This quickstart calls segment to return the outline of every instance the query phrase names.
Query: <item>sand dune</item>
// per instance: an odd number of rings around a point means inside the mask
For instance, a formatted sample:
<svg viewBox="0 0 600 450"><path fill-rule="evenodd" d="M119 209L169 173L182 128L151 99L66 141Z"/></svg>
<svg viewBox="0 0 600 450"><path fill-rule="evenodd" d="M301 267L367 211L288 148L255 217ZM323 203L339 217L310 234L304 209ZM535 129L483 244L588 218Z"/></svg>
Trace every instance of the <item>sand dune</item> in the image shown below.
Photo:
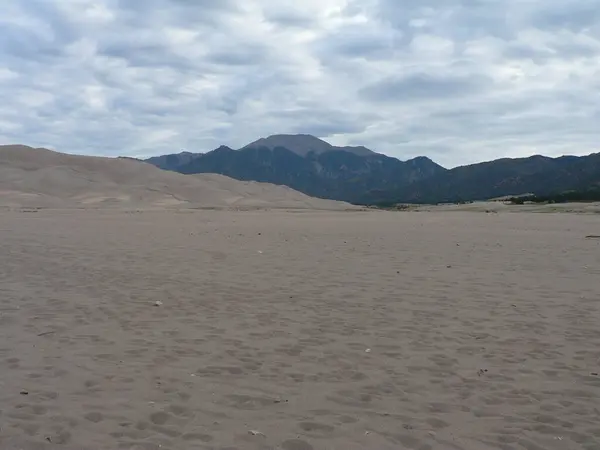
<svg viewBox="0 0 600 450"><path fill-rule="evenodd" d="M440 208L418 213L379 212L199 210L161 207L184 205L250 207L280 205L307 208L342 204L312 199L287 188L257 183L243 183L218 175L188 176L165 172L137 161L75 156L24 147L0 147L0 204L66 205L78 208L34 210L0 208L0 450L100 449L159 450L215 449L260 450L549 450L600 449L600 260L599 222L596 214L484 214ZM148 209L97 208L93 205L150 205Z"/></svg>
<svg viewBox="0 0 600 450"><path fill-rule="evenodd" d="M30 147L14 145L10 146L0 146L0 206L61 207L78 206L99 207L122 206L181 206L217 208L230 207L248 207L323 209L353 209L351 205L339 202L313 198L289 188L270 184L238 181L224 176L208 174L189 176L160 170L149 164L132 159L96 157L64 154L45 149L35 149Z"/></svg>

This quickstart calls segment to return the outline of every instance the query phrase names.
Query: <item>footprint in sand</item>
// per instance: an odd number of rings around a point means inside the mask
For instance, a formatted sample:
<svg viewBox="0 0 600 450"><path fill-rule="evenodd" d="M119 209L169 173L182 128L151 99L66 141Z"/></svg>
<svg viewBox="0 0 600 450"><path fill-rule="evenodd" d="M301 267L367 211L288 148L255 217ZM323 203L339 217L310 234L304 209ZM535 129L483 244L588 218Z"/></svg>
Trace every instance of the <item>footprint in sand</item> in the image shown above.
<svg viewBox="0 0 600 450"><path fill-rule="evenodd" d="M169 420L170 416L168 413L160 411L161 412L156 412L151 414L150 416L150 420L153 424L158 425L162 425L166 424Z"/></svg>
<svg viewBox="0 0 600 450"><path fill-rule="evenodd" d="M198 441L206 443L210 442L214 439L211 435L200 433L187 433L182 436L183 441Z"/></svg>
<svg viewBox="0 0 600 450"><path fill-rule="evenodd" d="M282 443L281 446L282 450L314 450L314 447L307 442L299 439L290 439L292 440L287 440Z"/></svg>
<svg viewBox="0 0 600 450"><path fill-rule="evenodd" d="M91 412L84 415L84 418L89 421L94 423L98 423L104 420L104 415L98 412Z"/></svg>
<svg viewBox="0 0 600 450"><path fill-rule="evenodd" d="M329 434L334 431L334 427L329 425L315 422L300 422L299 427L304 431L308 433L321 435L325 434Z"/></svg>

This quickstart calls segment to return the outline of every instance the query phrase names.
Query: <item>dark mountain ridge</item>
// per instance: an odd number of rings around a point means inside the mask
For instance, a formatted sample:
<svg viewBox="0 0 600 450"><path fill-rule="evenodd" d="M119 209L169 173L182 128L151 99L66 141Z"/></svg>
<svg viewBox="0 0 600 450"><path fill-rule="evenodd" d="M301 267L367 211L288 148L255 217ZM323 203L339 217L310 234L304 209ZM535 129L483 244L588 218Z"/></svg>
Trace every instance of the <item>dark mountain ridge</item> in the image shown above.
<svg viewBox="0 0 600 450"><path fill-rule="evenodd" d="M294 153L300 156L306 156L310 153L320 154L333 151L343 151L360 156L368 156L376 153L363 146L350 146L340 147L334 146L325 141L310 135L304 134L298 134L294 135L286 134L279 134L259 139L245 146L241 149L258 148L267 148L272 150L278 147L285 148Z"/></svg>
<svg viewBox="0 0 600 450"><path fill-rule="evenodd" d="M202 155L199 153L193 153L184 151L176 154L171 154L158 156L149 158L144 161L150 163L155 166L165 170L177 171L176 168L185 164L189 162L196 157Z"/></svg>
<svg viewBox="0 0 600 450"><path fill-rule="evenodd" d="M554 158L537 155L525 158L503 159L458 167L439 174L436 177L418 182L394 191L387 191L381 194L378 199L370 197L369 202L378 202L434 203L484 200L492 198L532 193L541 196L572 190L584 190L600 185L600 152L586 156L563 156Z"/></svg>
<svg viewBox="0 0 600 450"><path fill-rule="evenodd" d="M600 153L582 157L568 156L553 158L537 155L526 158L511 159L507 158L459 167L449 170L422 156L405 161L377 153L363 147L337 147L310 135L277 135L258 140L238 150L223 146L204 154L187 152L150 158L146 161L161 168L186 174L203 173L216 173L247 181L258 181L286 185L311 196L346 201L358 204L433 203L479 200L530 193L545 195L572 189L586 189L600 184Z"/></svg>
<svg viewBox="0 0 600 450"><path fill-rule="evenodd" d="M253 147L235 150L225 147L221 147L213 151L199 156L175 169L183 174L206 173L218 173L242 180L252 180L286 185L312 196L339 200L354 201L370 190L385 185L388 189L399 188L407 181L419 179L446 170L429 160L421 160L416 163L405 162L383 155L374 153L367 156L361 156L342 150L334 150L318 154L310 151L304 157L283 147L268 148L264 147Z"/></svg>

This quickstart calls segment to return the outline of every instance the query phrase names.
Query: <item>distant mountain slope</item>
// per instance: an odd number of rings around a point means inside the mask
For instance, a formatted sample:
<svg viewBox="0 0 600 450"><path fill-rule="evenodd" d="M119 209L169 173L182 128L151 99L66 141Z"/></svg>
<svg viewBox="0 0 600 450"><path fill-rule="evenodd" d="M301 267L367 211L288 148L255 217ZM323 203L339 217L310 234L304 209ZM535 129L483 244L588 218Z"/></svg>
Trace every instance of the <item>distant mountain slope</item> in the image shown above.
<svg viewBox="0 0 600 450"><path fill-rule="evenodd" d="M71 207L154 206L229 207L254 207L320 209L349 209L351 205L339 202L313 198L284 186L251 182L245 182L218 175L200 175L190 176L158 169L144 162L129 158L108 158L65 154L45 149L38 149L25 146L0 146L0 206Z"/></svg>
<svg viewBox="0 0 600 450"><path fill-rule="evenodd" d="M146 160L146 161L159 168L166 170L175 170L175 168L183 165L188 163L196 157L202 155L199 153L182 152L177 154L171 154L152 157Z"/></svg>
<svg viewBox="0 0 600 450"><path fill-rule="evenodd" d="M165 168L187 174L200 173L218 173L242 180L251 180L286 185L312 196L345 201L358 204L401 203L434 203L478 200L529 193L541 195L573 189L585 189L600 182L600 153L582 157L570 156L551 158L537 155L528 158L502 159L447 170L424 156L404 161L373 152L365 148L335 147L315 137L306 135L276 135L250 143L239 151L224 146L205 154L168 155L146 161L158 165L169 160Z"/></svg>
<svg viewBox="0 0 600 450"><path fill-rule="evenodd" d="M226 146L202 155L175 169L184 174L203 173L218 173L242 180L252 180L286 185L312 196L354 202L372 190L391 190L399 188L407 183L433 176L446 170L426 158L404 162L379 154L374 153L367 156L361 156L341 150L329 151L318 154L311 152L304 157L283 147L268 148L264 147L248 147L241 150L233 150Z"/></svg>
<svg viewBox="0 0 600 450"><path fill-rule="evenodd" d="M427 180L421 181L394 191L381 192L378 198L370 198L370 202L405 202L428 203L480 200L526 193L533 193L537 195L546 195L573 189L581 190L600 185L600 153L580 157L570 156L551 158L538 155L526 158L510 159L506 158L487 162L454 168Z"/></svg>
<svg viewBox="0 0 600 450"><path fill-rule="evenodd" d="M336 147L311 135L275 135L267 138L260 139L238 150L223 146L206 154L194 153L182 153L151 158L145 161L161 168L186 174L205 173L217 173L241 180L265 182L288 186L312 196L343 201L368 203L371 190L378 196L380 191L394 191L407 184L439 174L446 170L429 159L421 157L405 162L372 151L364 147Z"/></svg>
<svg viewBox="0 0 600 450"><path fill-rule="evenodd" d="M266 138L262 138L247 145L241 149L260 148L266 148L272 150L278 147L285 148L294 153L300 156L306 156L311 152L318 154L334 151L345 151L360 156L368 156L376 153L362 146L354 147L349 146L343 147L336 147L320 139L310 135L304 134L288 135L290 134L279 134L270 136Z"/></svg>

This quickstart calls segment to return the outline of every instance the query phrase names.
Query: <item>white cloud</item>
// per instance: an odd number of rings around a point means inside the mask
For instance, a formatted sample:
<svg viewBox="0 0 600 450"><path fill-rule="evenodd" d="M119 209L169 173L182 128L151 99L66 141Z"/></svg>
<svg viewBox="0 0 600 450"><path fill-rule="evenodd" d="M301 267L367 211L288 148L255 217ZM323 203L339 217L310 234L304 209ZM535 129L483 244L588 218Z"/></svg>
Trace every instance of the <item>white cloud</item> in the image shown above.
<svg viewBox="0 0 600 450"><path fill-rule="evenodd" d="M575 0L568 5L557 0L522 2L515 0L308 0L286 4L277 0L148 0L140 3L121 0L75 0L51 3L43 0L4 0L0 5L0 140L82 153L143 156L181 150L208 151L222 144L238 147L272 133L312 133L337 144L362 145L403 159L424 154L447 166L486 159L540 153L551 155L598 152L600 108L600 10L594 0Z"/></svg>
<svg viewBox="0 0 600 450"><path fill-rule="evenodd" d="M20 75L16 72L7 68L0 67L0 82L11 80L16 78Z"/></svg>

